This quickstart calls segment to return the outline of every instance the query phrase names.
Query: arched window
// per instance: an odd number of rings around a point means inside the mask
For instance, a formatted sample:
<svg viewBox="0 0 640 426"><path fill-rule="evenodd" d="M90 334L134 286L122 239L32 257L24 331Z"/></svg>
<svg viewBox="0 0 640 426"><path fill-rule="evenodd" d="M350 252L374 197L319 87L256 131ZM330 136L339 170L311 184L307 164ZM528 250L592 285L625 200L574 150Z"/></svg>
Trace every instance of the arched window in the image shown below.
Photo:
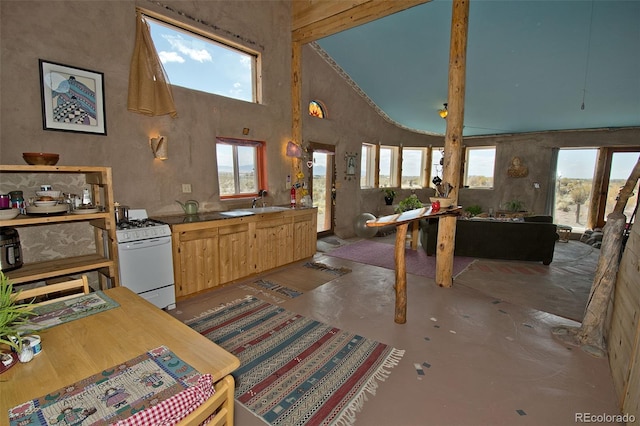
<svg viewBox="0 0 640 426"><path fill-rule="evenodd" d="M320 119L326 118L326 110L324 106L321 102L316 100L312 100L309 104L309 115L314 116L312 117L322 118Z"/></svg>

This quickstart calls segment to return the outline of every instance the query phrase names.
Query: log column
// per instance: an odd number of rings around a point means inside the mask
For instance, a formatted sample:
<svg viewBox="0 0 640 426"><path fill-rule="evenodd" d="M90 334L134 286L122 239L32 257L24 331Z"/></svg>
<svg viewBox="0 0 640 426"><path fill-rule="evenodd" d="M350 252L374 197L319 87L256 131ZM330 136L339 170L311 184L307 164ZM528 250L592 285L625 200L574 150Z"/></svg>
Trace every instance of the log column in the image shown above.
<svg viewBox="0 0 640 426"><path fill-rule="evenodd" d="M457 204L460 181L462 158L462 138L464 118L465 85L466 73L466 55L469 11L469 0L454 0L453 5L450 44L450 52L448 82L448 111L444 150L443 180L452 185L452 190L449 196ZM453 282L453 266L456 216L447 216L440 219L438 230L438 243L436 249L436 284L442 287L450 287Z"/></svg>

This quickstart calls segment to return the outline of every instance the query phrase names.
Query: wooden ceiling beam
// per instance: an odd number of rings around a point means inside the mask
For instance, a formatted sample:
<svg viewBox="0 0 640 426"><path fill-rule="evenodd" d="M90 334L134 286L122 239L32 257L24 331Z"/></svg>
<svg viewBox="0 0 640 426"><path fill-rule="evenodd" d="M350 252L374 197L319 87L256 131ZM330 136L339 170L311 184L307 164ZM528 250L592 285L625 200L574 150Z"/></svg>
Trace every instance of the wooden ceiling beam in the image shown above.
<svg viewBox="0 0 640 426"><path fill-rule="evenodd" d="M309 43L319 39L384 17L432 0L353 0L348 2L336 0L294 0L292 8L292 40L302 44Z"/></svg>

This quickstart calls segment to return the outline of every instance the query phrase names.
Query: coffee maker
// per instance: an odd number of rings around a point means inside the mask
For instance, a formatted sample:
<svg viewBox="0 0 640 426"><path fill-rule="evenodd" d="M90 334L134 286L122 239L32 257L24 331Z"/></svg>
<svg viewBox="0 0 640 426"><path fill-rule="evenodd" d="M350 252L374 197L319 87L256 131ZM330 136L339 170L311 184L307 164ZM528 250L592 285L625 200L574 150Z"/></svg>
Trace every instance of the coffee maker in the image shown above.
<svg viewBox="0 0 640 426"><path fill-rule="evenodd" d="M23 265L21 247L19 236L17 231L15 228L7 227L2 227L0 230L0 268L2 272L14 270L19 268Z"/></svg>

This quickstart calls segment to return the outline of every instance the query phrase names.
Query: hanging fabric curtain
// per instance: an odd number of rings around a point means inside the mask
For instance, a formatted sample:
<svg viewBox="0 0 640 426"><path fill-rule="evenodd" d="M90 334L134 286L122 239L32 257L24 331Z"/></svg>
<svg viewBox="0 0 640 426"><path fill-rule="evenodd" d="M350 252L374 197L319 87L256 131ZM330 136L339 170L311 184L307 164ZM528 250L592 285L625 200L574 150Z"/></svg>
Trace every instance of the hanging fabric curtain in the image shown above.
<svg viewBox="0 0 640 426"><path fill-rule="evenodd" d="M169 115L173 118L177 118L177 113L173 98L171 87L162 65L158 57L150 32L149 27L141 12L137 10L136 17L136 40L130 68L127 110L150 116Z"/></svg>

